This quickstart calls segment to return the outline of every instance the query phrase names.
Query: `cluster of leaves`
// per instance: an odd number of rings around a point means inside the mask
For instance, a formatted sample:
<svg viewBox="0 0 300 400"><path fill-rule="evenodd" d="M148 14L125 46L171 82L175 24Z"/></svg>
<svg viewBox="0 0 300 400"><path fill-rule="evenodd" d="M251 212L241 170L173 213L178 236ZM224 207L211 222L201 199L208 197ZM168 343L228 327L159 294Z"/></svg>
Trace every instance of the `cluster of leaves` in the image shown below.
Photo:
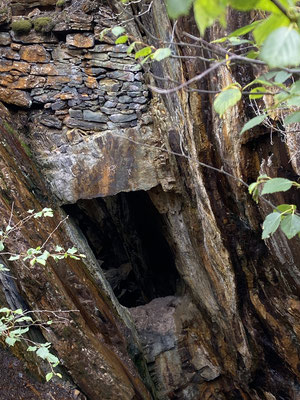
<svg viewBox="0 0 300 400"><path fill-rule="evenodd" d="M34 320L29 316L27 312L21 309L13 310L6 307L0 308L0 337L5 338L5 343L9 346L14 346L16 342L24 342L32 344L27 347L27 351L35 352L37 356L48 362L51 370L46 376L46 380L48 381L55 375L61 378L61 373L55 372L54 368L58 366L60 360L50 351L51 343L36 343L24 337L24 336L32 326L44 326L40 321ZM51 325L54 321L48 320L45 325Z"/></svg>
<svg viewBox="0 0 300 400"><path fill-rule="evenodd" d="M150 46L140 41L136 40L132 37L127 34L125 28L121 26L116 26L112 28L107 28L102 31L100 35L100 39L109 31L116 37L115 44L128 44L127 54L131 54L134 53L135 59L140 61L136 68L137 70L148 61L161 61L170 56L171 52L170 48L160 48L156 49L154 46Z"/></svg>
<svg viewBox="0 0 300 400"><path fill-rule="evenodd" d="M221 116L241 99L243 93L248 87L252 86L249 96L250 100L262 98L265 93L273 93L275 87L275 103L271 110L265 109L262 114L247 122L243 128L241 133L263 122L273 110L279 107L299 106L300 86L300 81L287 85L283 84L293 75L281 69L288 67L297 67L300 63L300 11L296 0L185 0L165 0L170 17L177 18L182 15L187 15L193 6L195 20L201 34L218 19L224 27L226 23L227 6L240 11L250 11L255 10L264 17L246 26L241 27L227 36L214 41L214 43L222 43L227 42L230 48L237 45L248 44L251 49L243 55L251 59L259 58L271 69L277 69L253 81L243 88L238 84L233 84L222 89L221 93L217 95L214 104L215 111ZM286 117L284 123L288 124L300 122L300 112L294 112ZM252 34L251 41L243 36Z"/></svg>
<svg viewBox="0 0 300 400"><path fill-rule="evenodd" d="M4 338L7 345L12 346L21 341L32 344L27 349L27 351L35 352L37 356L48 362L51 368L51 372L46 375L47 382L55 375L61 378L61 374L57 373L54 369L59 363L58 358L50 352L51 343L39 343L33 342L24 336L29 330L31 326L36 326L45 327L45 325L50 325L54 322L50 320L45 323L37 320L33 320L28 314L29 312L21 309L13 310L6 307L0 309L0 333L0 337ZM15 254L5 252L5 242L9 235L18 230L31 219L35 219L45 217L53 217L53 210L50 208L45 208L40 211L28 210L28 215L16 224L12 225L11 219L4 229L0 230L0 255L10 255L8 261L14 261L21 260L24 262L29 261L30 266L34 266L35 262L44 266L50 257L56 261L68 258L78 260L86 257L84 254L80 254L75 247L70 248L66 250L60 246L56 245L54 251L50 252L43 248L47 241L41 246L34 248L29 248L25 253ZM0 263L0 272L4 273L10 270Z"/></svg>
<svg viewBox="0 0 300 400"><path fill-rule="evenodd" d="M266 239L270 237L270 235L274 234L279 227L287 237L289 239L290 239L297 235L300 237L300 218L296 213L296 206L289 204L280 204L265 219L263 225L262 239ZM262 175L258 177L257 181L251 184L248 189L254 200L257 202L259 197L268 194L287 191L293 187L300 188L300 184L285 178L271 178L266 175Z"/></svg>

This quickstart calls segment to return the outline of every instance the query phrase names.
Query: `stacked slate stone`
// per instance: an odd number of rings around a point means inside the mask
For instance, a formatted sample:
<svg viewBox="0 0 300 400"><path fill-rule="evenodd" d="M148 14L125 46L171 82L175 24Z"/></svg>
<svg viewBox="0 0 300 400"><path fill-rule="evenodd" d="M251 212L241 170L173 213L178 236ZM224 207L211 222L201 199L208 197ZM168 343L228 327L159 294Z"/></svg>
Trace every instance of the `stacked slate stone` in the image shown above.
<svg viewBox="0 0 300 400"><path fill-rule="evenodd" d="M58 21L50 33L45 34L37 33L33 29L26 34L18 34L10 29L10 24L2 25L0 36L0 101L20 107L32 109L33 114L39 115L38 121L45 126L60 129L64 126L68 128L78 128L89 133L120 128L134 127L141 121L148 120L140 117L147 111L148 101L148 92L138 65L135 61L133 56L127 54L127 45L115 45L111 37L106 37L100 41L99 26L94 23L92 15L77 14L68 16L68 24L64 21ZM11 18L18 20L20 16Z"/></svg>

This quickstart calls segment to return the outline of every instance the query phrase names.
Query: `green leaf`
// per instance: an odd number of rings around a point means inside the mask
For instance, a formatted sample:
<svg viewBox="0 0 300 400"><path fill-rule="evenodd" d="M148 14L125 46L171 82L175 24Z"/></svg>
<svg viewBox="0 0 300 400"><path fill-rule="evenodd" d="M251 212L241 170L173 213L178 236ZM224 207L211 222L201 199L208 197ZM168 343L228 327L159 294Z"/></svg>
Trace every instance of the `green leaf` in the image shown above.
<svg viewBox="0 0 300 400"><path fill-rule="evenodd" d="M56 373L56 377L57 376L60 378L62 378L62 375L60 373Z"/></svg>
<svg viewBox="0 0 300 400"><path fill-rule="evenodd" d="M135 47L136 43L137 42L134 42L130 44L127 50L127 54L131 54Z"/></svg>
<svg viewBox="0 0 300 400"><path fill-rule="evenodd" d="M281 27L272 32L265 41L260 55L260 58L268 64L270 68L280 68L290 66L298 66L300 63L300 37L299 33L295 30L290 28L285 27Z"/></svg>
<svg viewBox="0 0 300 400"><path fill-rule="evenodd" d="M296 210L296 206L294 205L286 204L282 204L275 207L277 208L273 211L276 212L280 211L280 213L291 213L295 211Z"/></svg>
<svg viewBox="0 0 300 400"><path fill-rule="evenodd" d="M257 25L261 23L261 20L257 21L256 21L248 25L242 27L234 31L229 35L228 34L229 39L231 37L235 37L242 36L252 31Z"/></svg>
<svg viewBox="0 0 300 400"><path fill-rule="evenodd" d="M288 115L284 120L284 124L287 125L287 124L296 123L300 122L300 111L293 113Z"/></svg>
<svg viewBox="0 0 300 400"><path fill-rule="evenodd" d="M201 35L205 34L204 33L206 28L212 25L215 20L219 18L224 19L226 7L226 1L222 0L194 0L194 17Z"/></svg>
<svg viewBox="0 0 300 400"><path fill-rule="evenodd" d="M242 11L248 11L252 10L256 6L259 1L260 0L230 0L229 3L232 8Z"/></svg>
<svg viewBox="0 0 300 400"><path fill-rule="evenodd" d="M277 14L282 15L282 11L271 1L269 0L259 0L256 5L255 8L259 10L271 12ZM281 5L285 7L285 8L289 8L290 4L289 5L289 0L280 0Z"/></svg>
<svg viewBox="0 0 300 400"><path fill-rule="evenodd" d="M188 14L193 2L193 0L166 0L166 4L168 13L171 18L175 19L179 17L179 16L186 15Z"/></svg>
<svg viewBox="0 0 300 400"><path fill-rule="evenodd" d="M128 41L128 37L127 35L123 35L119 37L118 37L115 42L115 44L123 44L127 42Z"/></svg>
<svg viewBox="0 0 300 400"><path fill-rule="evenodd" d="M19 260L20 259L20 255L15 255L13 256L9 256L11 257L7 260L12 261Z"/></svg>
<svg viewBox="0 0 300 400"><path fill-rule="evenodd" d="M263 226L262 239L266 239L270 237L270 235L274 233L276 231L280 224L281 218L281 214L276 212L272 212L274 213L269 214L264 221Z"/></svg>
<svg viewBox="0 0 300 400"><path fill-rule="evenodd" d="M227 109L235 105L241 98L241 91L237 88L230 88L223 91L217 95L214 101L214 108L217 113L221 116L225 113Z"/></svg>
<svg viewBox="0 0 300 400"><path fill-rule="evenodd" d="M17 339L18 338L12 338L8 336L7 338L6 336L5 342L10 346L12 346L16 343Z"/></svg>
<svg viewBox="0 0 300 400"><path fill-rule="evenodd" d="M36 353L39 357L43 359L47 359L50 353L49 352L48 348L46 347L40 347L36 352Z"/></svg>
<svg viewBox="0 0 300 400"><path fill-rule="evenodd" d="M249 120L243 127L240 133L241 134L250 129L258 125L264 121L267 117L266 113L261 115L257 116Z"/></svg>
<svg viewBox="0 0 300 400"><path fill-rule="evenodd" d="M117 26L113 27L111 31L113 34L113 35L117 37L121 35L125 32L125 28L120 26Z"/></svg>
<svg viewBox="0 0 300 400"><path fill-rule="evenodd" d="M245 39L241 39L237 37L231 37L227 40L230 42L230 45L235 46L247 43L253 43L252 41Z"/></svg>
<svg viewBox="0 0 300 400"><path fill-rule="evenodd" d="M148 47L145 47L135 53L135 59L137 59L141 57L145 57L152 53L152 48L150 46L146 46Z"/></svg>
<svg viewBox="0 0 300 400"><path fill-rule="evenodd" d="M280 227L285 234L290 240L292 238L300 232L300 217L294 214L293 214L286 216L281 222Z"/></svg>
<svg viewBox="0 0 300 400"><path fill-rule="evenodd" d="M292 76L292 74L285 71L279 71L276 75L274 79L275 81L275 82L279 83L283 83Z"/></svg>
<svg viewBox="0 0 300 400"><path fill-rule="evenodd" d="M3 241L0 241L0 251L3 251L4 249L4 245Z"/></svg>
<svg viewBox="0 0 300 400"><path fill-rule="evenodd" d="M78 249L77 251L77 248L73 247L71 249L70 247L67 251L68 254L73 254L77 253Z"/></svg>
<svg viewBox="0 0 300 400"><path fill-rule="evenodd" d="M253 182L253 183L249 185L248 190L251 195L255 189L259 184L259 182Z"/></svg>
<svg viewBox="0 0 300 400"><path fill-rule="evenodd" d="M152 56L153 59L157 61L160 61L170 56L171 55L171 51L170 48L160 48L156 50Z"/></svg>
<svg viewBox="0 0 300 400"><path fill-rule="evenodd" d="M51 380L53 376L53 372L48 372L50 373L47 373L46 377L45 377L47 382Z"/></svg>
<svg viewBox="0 0 300 400"><path fill-rule="evenodd" d="M31 352L36 351L37 347L38 346L28 346L27 351Z"/></svg>
<svg viewBox="0 0 300 400"><path fill-rule="evenodd" d="M251 90L252 91L250 92L254 94L251 94L249 95L249 99L258 99L263 97L263 94L258 94L260 93L264 93L266 92L266 88L262 87L257 87Z"/></svg>
<svg viewBox="0 0 300 400"><path fill-rule="evenodd" d="M265 183L261 194L263 195L268 194L279 192L284 192L288 190L292 187L292 181L289 180L284 178L272 178Z"/></svg>
<svg viewBox="0 0 300 400"><path fill-rule="evenodd" d="M283 26L288 26L290 22L290 21L285 15L281 14L280 15L276 14L273 14L270 16L265 20L262 20L260 24L254 29L253 34L255 40L258 45L261 45L266 39L274 30Z"/></svg>

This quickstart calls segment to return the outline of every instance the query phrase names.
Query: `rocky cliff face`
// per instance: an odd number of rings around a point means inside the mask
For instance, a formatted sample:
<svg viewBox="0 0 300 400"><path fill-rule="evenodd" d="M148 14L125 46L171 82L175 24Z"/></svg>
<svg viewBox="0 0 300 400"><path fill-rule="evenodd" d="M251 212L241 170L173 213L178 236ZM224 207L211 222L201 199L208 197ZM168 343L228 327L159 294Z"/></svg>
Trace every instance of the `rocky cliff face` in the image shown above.
<svg viewBox="0 0 300 400"><path fill-rule="evenodd" d="M241 104L221 120L212 112L210 96L195 92L182 91L160 97L148 91L147 83L151 82L163 87L190 78L206 67L202 61L173 58L143 71L126 52L126 45L115 45L110 33L100 38L100 30L130 18L117 2L109 5L102 1L72 0L59 9L54 1L13 1L4 2L0 10L0 100L5 104L1 106L1 186L0 207L4 222L8 222L13 202L15 224L28 209L52 205L57 215L51 223L32 222L8 242L8 248L20 250L43 243L67 211L71 218L56 230L49 240L50 247L56 243L78 247L88 258L83 262L67 261L29 268L19 263L10 263L10 267L17 279L17 287L2 279L3 300L16 307L22 300L33 310L73 310L66 325L55 325L42 334L51 342L61 360L66 379L72 381L90 399L242 399L300 399L299 382L299 240L288 241L279 233L265 243L260 240L262 218L271 211L263 204L255 205L242 187L229 178L200 166L199 161L224 169L250 183L260 172L297 179L298 152L296 132L288 132L285 144L276 133L270 143L270 132L264 127L241 139L238 132L250 111ZM166 42L185 40L184 32L197 33L194 23L187 18L179 22L173 31L162 0L144 5L136 4L133 11L142 14L137 24L132 19L128 28L135 36L157 47ZM253 72L223 69L218 75L192 88L217 89L235 80L246 79ZM10 22L22 19L35 21L41 17L49 18L43 32L16 33L10 29ZM171 45L178 56L203 56L203 48ZM293 193L283 201L298 202ZM235 17L229 15L229 22L234 30ZM218 34L216 26L210 33L213 39Z"/></svg>

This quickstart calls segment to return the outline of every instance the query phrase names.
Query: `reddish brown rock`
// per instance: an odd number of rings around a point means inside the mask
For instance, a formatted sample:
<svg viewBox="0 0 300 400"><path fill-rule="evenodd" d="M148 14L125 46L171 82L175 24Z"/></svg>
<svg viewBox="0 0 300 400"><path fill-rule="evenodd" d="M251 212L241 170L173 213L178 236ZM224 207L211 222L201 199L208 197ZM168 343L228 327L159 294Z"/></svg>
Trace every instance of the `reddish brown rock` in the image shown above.
<svg viewBox="0 0 300 400"><path fill-rule="evenodd" d="M22 46L20 50L20 55L21 59L31 63L37 62L44 63L49 62L50 58L50 56L43 46L37 45L30 45L28 46Z"/></svg>
<svg viewBox="0 0 300 400"><path fill-rule="evenodd" d="M13 89L30 89L34 88L43 87L44 83L45 83L46 79L45 77L35 76L29 76L31 75L25 77L21 77L10 85L10 88Z"/></svg>
<svg viewBox="0 0 300 400"><path fill-rule="evenodd" d="M0 101L3 101L4 103L11 104L15 105L20 107L29 108L31 107L32 101L31 97L27 92L20 90L15 90L4 88L0 88Z"/></svg>
<svg viewBox="0 0 300 400"><path fill-rule="evenodd" d="M67 34L66 41L67 45L71 47L82 48L90 48L94 46L94 38L92 35L88 34L69 34L68 36Z"/></svg>

